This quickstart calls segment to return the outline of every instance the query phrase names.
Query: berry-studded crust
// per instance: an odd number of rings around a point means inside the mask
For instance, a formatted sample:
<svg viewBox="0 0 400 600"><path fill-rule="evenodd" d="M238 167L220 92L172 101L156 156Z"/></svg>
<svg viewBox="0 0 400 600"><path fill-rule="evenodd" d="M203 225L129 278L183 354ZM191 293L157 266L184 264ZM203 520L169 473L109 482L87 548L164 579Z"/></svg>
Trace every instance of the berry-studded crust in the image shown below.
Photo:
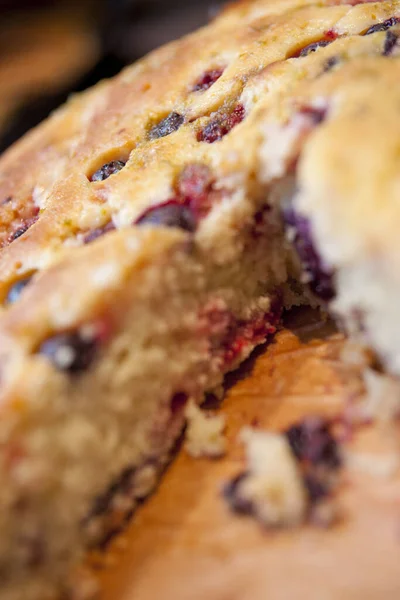
<svg viewBox="0 0 400 600"><path fill-rule="evenodd" d="M0 573L4 573L3 600L43 600L67 581L66 573L88 545L103 543L153 486L183 425L185 404L190 397L198 402L253 350L275 332L282 308L313 296L333 308L351 328L364 335L393 371L399 373L397 302L399 135L398 45L400 2L253 0L228 7L213 24L150 55L115 78L75 97L0 159L0 371L1 417L0 426Z"/></svg>

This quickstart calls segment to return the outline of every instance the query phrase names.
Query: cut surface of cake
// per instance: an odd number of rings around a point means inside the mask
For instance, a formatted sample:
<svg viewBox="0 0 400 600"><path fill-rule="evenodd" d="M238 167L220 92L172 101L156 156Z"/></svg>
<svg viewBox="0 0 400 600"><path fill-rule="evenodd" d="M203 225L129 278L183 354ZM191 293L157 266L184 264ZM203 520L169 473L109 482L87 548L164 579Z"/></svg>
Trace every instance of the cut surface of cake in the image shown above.
<svg viewBox="0 0 400 600"><path fill-rule="evenodd" d="M0 567L2 600L44 600L70 594L70 576L87 548L104 544L155 485L184 426L187 402L199 403L260 344L274 336L283 309L304 302L320 302L334 312L354 335L363 337L391 373L400 374L397 322L399 187L399 59L400 2L252 0L228 7L213 23L198 32L158 50L113 79L75 97L3 155L0 161L0 404Z"/></svg>

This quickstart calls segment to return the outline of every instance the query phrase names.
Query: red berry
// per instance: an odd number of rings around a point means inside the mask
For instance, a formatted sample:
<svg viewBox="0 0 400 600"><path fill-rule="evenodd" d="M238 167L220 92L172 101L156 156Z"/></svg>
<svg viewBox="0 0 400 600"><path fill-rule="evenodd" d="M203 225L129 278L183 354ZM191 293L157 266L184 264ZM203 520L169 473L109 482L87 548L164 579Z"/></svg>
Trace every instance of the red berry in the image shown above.
<svg viewBox="0 0 400 600"><path fill-rule="evenodd" d="M198 132L197 137L197 141L202 142L213 143L220 140L232 130L237 125L245 118L245 107L239 103L231 113L227 114L223 114L217 117L206 125L203 129Z"/></svg>
<svg viewBox="0 0 400 600"><path fill-rule="evenodd" d="M193 88L193 92L201 91L205 91L209 89L223 74L223 69L214 69L203 74L201 78L197 81Z"/></svg>

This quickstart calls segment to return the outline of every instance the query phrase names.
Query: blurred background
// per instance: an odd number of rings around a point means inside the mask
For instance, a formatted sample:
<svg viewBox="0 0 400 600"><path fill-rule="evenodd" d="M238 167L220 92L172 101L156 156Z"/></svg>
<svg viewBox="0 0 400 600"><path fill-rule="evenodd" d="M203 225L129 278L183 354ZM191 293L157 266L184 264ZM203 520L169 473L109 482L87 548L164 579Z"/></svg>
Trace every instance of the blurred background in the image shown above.
<svg viewBox="0 0 400 600"><path fill-rule="evenodd" d="M217 14L224 2L215 0L0 0L0 153L29 129L45 118L51 111L64 102L70 93L85 89L103 78L113 76L125 66L157 47L199 27Z"/></svg>

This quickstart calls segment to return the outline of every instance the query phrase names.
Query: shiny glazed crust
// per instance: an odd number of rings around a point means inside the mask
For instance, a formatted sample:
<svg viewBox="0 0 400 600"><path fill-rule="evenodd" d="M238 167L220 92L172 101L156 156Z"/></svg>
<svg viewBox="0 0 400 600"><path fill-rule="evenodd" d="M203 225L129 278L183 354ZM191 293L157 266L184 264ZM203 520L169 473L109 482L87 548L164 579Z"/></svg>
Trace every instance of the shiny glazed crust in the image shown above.
<svg viewBox="0 0 400 600"><path fill-rule="evenodd" d="M254 0L227 8L212 25L150 55L115 78L71 99L68 104L12 148L0 160L0 293L3 305L0 321L1 420L0 499L0 573L4 574L1 595L5 600L44 600L68 584L66 575L88 545L101 542L110 530L103 516L116 513L124 517L152 488L183 425L183 406L189 397L199 401L276 329L281 306L303 301L303 284L325 278L324 297L351 328L363 334L394 372L399 373L395 309L397 266L398 92L397 23L369 29L400 14L400 2L362 3ZM292 240L303 249L303 271L290 245Z"/></svg>

